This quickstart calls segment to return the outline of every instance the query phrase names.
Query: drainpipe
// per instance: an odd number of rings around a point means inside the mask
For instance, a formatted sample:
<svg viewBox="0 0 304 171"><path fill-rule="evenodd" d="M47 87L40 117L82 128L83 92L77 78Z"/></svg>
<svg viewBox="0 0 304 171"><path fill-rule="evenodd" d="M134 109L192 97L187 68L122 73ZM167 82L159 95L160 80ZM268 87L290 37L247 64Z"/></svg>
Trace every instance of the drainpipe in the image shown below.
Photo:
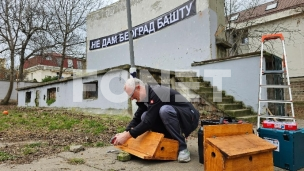
<svg viewBox="0 0 304 171"><path fill-rule="evenodd" d="M127 15L128 25L129 44L130 60L131 66L129 70L130 74L130 78L132 76L134 79L136 76L136 70L134 62L134 49L133 42L132 29L131 12L130 0L126 0Z"/></svg>

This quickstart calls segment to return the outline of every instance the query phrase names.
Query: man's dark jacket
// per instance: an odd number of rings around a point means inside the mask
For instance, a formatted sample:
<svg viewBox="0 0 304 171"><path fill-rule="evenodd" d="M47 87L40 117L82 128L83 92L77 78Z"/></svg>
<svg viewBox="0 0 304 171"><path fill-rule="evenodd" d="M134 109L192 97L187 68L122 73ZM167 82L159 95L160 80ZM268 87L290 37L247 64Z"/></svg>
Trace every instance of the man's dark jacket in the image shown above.
<svg viewBox="0 0 304 171"><path fill-rule="evenodd" d="M133 119L129 124L126 129L130 133L133 138L135 138L140 135L149 130L157 132L164 133L166 137L171 137L171 136L166 129L159 115L160 108L164 105L170 105L176 110L180 123L181 130L184 134L186 138L191 132L197 128L199 121L199 113L188 100L175 90L162 86L155 86L151 87L146 85L146 92L147 96L143 102L137 102L138 108L134 115ZM141 121L141 115L146 111L147 111L146 115L143 121Z"/></svg>

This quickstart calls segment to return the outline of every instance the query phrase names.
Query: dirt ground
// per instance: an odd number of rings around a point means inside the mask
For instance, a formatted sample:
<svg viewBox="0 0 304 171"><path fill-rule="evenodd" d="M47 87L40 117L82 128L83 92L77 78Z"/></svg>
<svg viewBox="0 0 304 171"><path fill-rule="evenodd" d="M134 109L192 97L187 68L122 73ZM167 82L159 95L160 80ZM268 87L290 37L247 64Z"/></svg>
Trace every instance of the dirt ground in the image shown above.
<svg viewBox="0 0 304 171"><path fill-rule="evenodd" d="M37 129L33 128L30 130L20 127L16 127L12 129L0 131L0 163L15 164L21 164L30 163L35 160L48 156L54 155L64 151L68 151L70 145L78 145L80 144L86 147L100 147L109 145L109 141L112 136L116 134L116 125L110 123L107 123L107 129L101 134L95 135L91 133L86 133L85 130L81 130L76 128L72 128L75 130L55 130L53 131ZM43 109L37 108L18 108L13 105L8 106L0 106L0 111L7 110L19 110L23 112L35 113L39 113ZM47 112L54 113L63 113L66 115L70 115L75 118L76 117L81 120L85 119L92 120L98 119L88 115L80 114L75 115L71 112L65 111L51 110ZM121 123L126 125L126 122Z"/></svg>

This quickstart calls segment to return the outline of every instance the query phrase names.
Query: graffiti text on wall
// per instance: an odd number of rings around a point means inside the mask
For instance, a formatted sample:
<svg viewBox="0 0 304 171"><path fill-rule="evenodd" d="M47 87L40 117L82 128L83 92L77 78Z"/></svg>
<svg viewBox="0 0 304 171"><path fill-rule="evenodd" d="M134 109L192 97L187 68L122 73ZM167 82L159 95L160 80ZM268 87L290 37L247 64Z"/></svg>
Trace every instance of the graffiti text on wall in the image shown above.
<svg viewBox="0 0 304 171"><path fill-rule="evenodd" d="M196 14L196 0L192 0L187 2L176 8L156 18L142 24L136 26L132 28L132 31L133 39L136 39L141 37L147 35L151 34L164 28ZM88 49L92 50L109 47L110 46L125 42L129 40L128 35L129 37L128 30L126 30L121 32L111 35L92 40L90 40L90 48Z"/></svg>

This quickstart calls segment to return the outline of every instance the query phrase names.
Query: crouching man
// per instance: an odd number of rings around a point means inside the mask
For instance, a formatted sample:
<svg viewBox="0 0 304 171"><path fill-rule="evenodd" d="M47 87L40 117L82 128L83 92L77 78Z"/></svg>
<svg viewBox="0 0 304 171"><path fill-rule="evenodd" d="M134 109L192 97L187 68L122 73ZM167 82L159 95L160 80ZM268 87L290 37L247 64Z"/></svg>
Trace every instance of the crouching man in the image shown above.
<svg viewBox="0 0 304 171"><path fill-rule="evenodd" d="M129 78L124 85L124 90L132 100L136 100L137 102L138 108L134 115L134 116L124 132L117 134L113 145L120 145L125 143L131 137L135 138L149 130L156 132L163 133L165 137L177 140L179 143L179 147L178 162L190 162L190 153L187 147L185 138L189 136L189 134L197 128L199 121L199 113L188 100L175 90L162 86L153 86L145 85L140 79L134 78Z"/></svg>

